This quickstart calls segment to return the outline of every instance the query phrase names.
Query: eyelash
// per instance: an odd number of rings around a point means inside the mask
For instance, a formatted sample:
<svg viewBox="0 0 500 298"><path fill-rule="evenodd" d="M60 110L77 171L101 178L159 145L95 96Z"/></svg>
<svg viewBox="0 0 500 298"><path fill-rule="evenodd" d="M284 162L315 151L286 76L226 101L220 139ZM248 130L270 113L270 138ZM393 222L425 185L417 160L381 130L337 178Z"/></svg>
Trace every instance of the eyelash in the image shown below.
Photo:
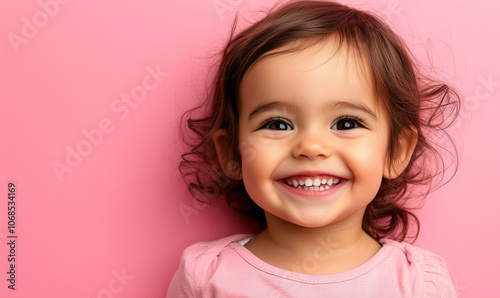
<svg viewBox="0 0 500 298"><path fill-rule="evenodd" d="M332 127L337 125L340 121L345 120L351 121L355 122L355 127L352 128L354 128L358 127L365 128L365 123L363 119L359 117L351 115L346 115L348 114L340 116L337 120L336 120L332 126Z"/></svg>
<svg viewBox="0 0 500 298"><path fill-rule="evenodd" d="M362 118L355 116L346 114L341 116L337 118L332 126L331 125L332 128L337 125L341 121L350 121L354 122L354 126L350 129L359 127L364 128L365 128L364 120ZM261 129L271 129L268 125L274 124L278 122L284 123L292 129L293 129L293 125L286 119L281 117L272 117L263 122L259 127L259 131Z"/></svg>
<svg viewBox="0 0 500 298"><path fill-rule="evenodd" d="M270 129L268 126L271 124L278 122L286 123L289 126L293 129L293 127L291 123L287 120L285 118L279 117L273 117L269 119L268 119L261 124L259 128L259 130L262 129Z"/></svg>

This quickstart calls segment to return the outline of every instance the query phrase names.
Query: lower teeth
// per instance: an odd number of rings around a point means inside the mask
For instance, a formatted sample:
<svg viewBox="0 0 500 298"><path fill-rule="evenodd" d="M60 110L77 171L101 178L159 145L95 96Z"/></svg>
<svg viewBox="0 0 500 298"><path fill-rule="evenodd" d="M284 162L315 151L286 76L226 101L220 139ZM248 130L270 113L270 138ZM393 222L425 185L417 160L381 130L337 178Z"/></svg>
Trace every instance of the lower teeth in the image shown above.
<svg viewBox="0 0 500 298"><path fill-rule="evenodd" d="M301 189L317 191L321 191L326 190L331 188L330 186L326 185L324 186L319 186L321 187L316 186L312 186L308 187L309 186L302 186L304 187L300 186L296 187L297 189Z"/></svg>

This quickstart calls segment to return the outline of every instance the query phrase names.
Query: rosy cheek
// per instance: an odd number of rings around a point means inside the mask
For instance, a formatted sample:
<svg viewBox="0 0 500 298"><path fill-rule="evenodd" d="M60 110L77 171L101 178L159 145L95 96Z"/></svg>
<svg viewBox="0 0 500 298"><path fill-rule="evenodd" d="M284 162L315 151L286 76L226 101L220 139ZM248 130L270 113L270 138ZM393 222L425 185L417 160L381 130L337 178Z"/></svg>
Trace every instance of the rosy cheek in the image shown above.
<svg viewBox="0 0 500 298"><path fill-rule="evenodd" d="M354 144L348 148L346 148L345 155L347 165L350 167L354 175L360 177L364 177L371 178L369 177L377 178L382 175L385 161L385 149L376 142L367 142L362 144Z"/></svg>
<svg viewBox="0 0 500 298"><path fill-rule="evenodd" d="M253 181L259 177L263 174L262 167L263 162L261 158L256 158L251 161L244 163L243 166L244 180L245 178L250 179L254 180Z"/></svg>
<svg viewBox="0 0 500 298"><path fill-rule="evenodd" d="M266 173L265 168L261 165L265 164L263 160L257 158L249 162L243 163L243 167L242 171L243 177L243 181L246 189L251 198L255 201L255 199L262 197L262 188L265 184L264 182L265 178L269 176L269 173Z"/></svg>
<svg viewBox="0 0 500 298"><path fill-rule="evenodd" d="M260 153L264 147L265 144L263 142L261 138L256 137L252 135L253 136L249 136L240 138L239 149L241 155L244 162L245 161L250 162L257 158Z"/></svg>

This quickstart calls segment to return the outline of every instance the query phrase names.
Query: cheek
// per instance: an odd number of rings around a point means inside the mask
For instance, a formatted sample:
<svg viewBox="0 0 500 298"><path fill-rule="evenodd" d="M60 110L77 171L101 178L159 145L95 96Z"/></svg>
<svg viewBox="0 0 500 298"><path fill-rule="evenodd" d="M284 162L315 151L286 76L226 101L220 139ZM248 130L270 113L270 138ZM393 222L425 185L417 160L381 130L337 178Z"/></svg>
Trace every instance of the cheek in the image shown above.
<svg viewBox="0 0 500 298"><path fill-rule="evenodd" d="M261 154L255 154L253 158L247 160L243 159L242 164L242 177L245 188L248 194L253 201L258 205L262 207L261 198L265 198L267 193L271 190L268 188L272 185L269 183L270 177L272 173L272 169L269 163L271 161ZM261 151L258 153L262 153Z"/></svg>
<svg viewBox="0 0 500 298"><path fill-rule="evenodd" d="M364 148L360 148L355 152L356 158L356 162L358 169L359 173L365 173L370 176L382 176L385 160L385 150L380 150L382 149L372 146L367 146Z"/></svg>
<svg viewBox="0 0 500 298"><path fill-rule="evenodd" d="M268 145L269 141L255 136L244 136L240 138L239 148L243 163L249 163L256 162L256 159L261 159L266 156L263 153L266 149Z"/></svg>
<svg viewBox="0 0 500 298"><path fill-rule="evenodd" d="M268 175L267 171L263 165L265 165L265 161L261 159L257 158L256 158L251 161L246 161L248 162L243 161L242 166L242 170L243 180L245 184L249 186L253 186L258 183L258 181L263 179L264 177Z"/></svg>
<svg viewBox="0 0 500 298"><path fill-rule="evenodd" d="M385 163L385 159L387 148L384 138L377 138L375 136L369 139L365 139L360 142L350 144L349 148L344 152L347 158L349 159L351 166L356 167L358 172L366 172L369 174L381 174Z"/></svg>
<svg viewBox="0 0 500 298"><path fill-rule="evenodd" d="M382 180L385 162L386 148L384 140L375 138L362 144L357 144L351 147L349 151L346 155L346 162L353 176L354 187L353 191L359 194L360 197L365 197L369 200L373 199L376 195L380 187Z"/></svg>
<svg viewBox="0 0 500 298"><path fill-rule="evenodd" d="M256 180L261 179L269 175L269 163L272 159L272 152L268 149L269 147L267 143L261 139L256 137L247 137L242 139L240 143L240 151L242 158L242 172L244 181L246 184L251 183Z"/></svg>
<svg viewBox="0 0 500 298"><path fill-rule="evenodd" d="M282 156L284 151L287 145L279 140L270 139L264 134L258 134L241 138L240 137L240 142L239 147L242 158L242 163L252 168L259 167L266 167L268 168L275 163L276 160Z"/></svg>
<svg viewBox="0 0 500 298"><path fill-rule="evenodd" d="M264 192L272 191L273 174L282 159L286 147L280 141L268 139L254 135L241 138L240 149L242 157L242 174L244 185L251 198L259 197Z"/></svg>

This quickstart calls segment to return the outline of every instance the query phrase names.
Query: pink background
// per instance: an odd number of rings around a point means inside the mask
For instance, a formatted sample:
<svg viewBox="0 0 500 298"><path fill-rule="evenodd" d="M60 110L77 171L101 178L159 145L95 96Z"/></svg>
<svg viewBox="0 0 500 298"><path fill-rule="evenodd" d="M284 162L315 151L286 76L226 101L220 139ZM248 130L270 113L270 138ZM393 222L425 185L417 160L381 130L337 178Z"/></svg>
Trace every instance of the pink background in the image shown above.
<svg viewBox="0 0 500 298"><path fill-rule="evenodd" d="M210 65L210 56L218 50L226 38L231 21L237 11L251 21L260 15L251 13L270 6L274 1L265 0L117 1L8 0L0 2L0 138L0 297L164 297L183 248L197 241L210 240L245 230L217 206L203 207L193 202L177 172L176 166L181 149L177 134L180 113L194 105L204 90L204 75ZM500 262L498 231L500 224L500 134L498 130L498 115L500 111L500 38L498 34L500 5L493 1L467 1L389 0L343 2L381 14L405 40L418 57L430 60L442 78L456 85L467 101L454 133L462 164L454 180L428 198L426 206L419 212L422 223L422 232L417 244L444 257L460 297L500 297L498 281ZM16 231L16 291L7 290L7 184L15 181L17 206ZM179 208L191 208L192 215L184 218Z"/></svg>

